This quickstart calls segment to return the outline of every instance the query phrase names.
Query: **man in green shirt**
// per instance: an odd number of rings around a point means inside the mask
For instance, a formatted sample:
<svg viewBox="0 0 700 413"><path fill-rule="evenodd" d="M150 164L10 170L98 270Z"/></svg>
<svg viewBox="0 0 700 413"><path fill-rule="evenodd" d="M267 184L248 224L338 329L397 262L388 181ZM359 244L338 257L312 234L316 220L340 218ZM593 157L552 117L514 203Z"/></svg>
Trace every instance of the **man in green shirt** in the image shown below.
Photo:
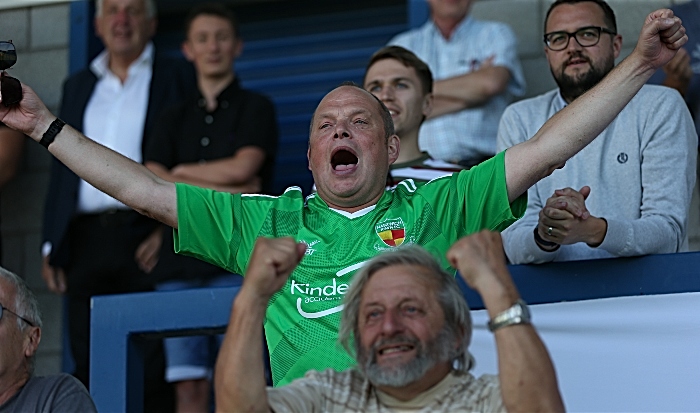
<svg viewBox="0 0 700 413"><path fill-rule="evenodd" d="M145 168L92 141L54 117L28 86L19 105L8 108L0 104L0 121L40 141L57 158L90 184L137 210L175 228L176 250L243 274L257 236L291 236L308 244L306 257L279 293L272 297L265 319L275 384L284 384L310 369L345 369L353 360L335 344L339 320L340 300L353 273L367 260L384 249L410 243L419 243L449 266L443 257L449 246L461 236L483 229L502 230L523 213L526 199L521 197L533 184L550 173L594 139L625 106L657 68L668 62L688 39L680 21L668 10L660 10L648 16L635 51L599 84L548 121L533 138L472 169L418 187L406 180L391 191L384 190L389 167L399 156L399 139L394 133L390 113L372 94L355 86L341 86L324 96L311 121L308 157L318 192L304 200L299 190L292 187L279 197L224 194L159 179ZM581 217L586 211L574 210Z"/></svg>

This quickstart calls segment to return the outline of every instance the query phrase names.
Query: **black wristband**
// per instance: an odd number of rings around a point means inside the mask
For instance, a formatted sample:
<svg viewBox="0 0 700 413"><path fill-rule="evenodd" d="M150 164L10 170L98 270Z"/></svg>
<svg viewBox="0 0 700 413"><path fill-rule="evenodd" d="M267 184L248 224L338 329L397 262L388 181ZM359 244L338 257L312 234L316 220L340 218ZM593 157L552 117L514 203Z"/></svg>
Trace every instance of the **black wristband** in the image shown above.
<svg viewBox="0 0 700 413"><path fill-rule="evenodd" d="M51 124L47 131L43 134L42 139L38 142L43 146L48 149L49 145L53 142L57 134L62 130L63 126L65 126L65 122L58 118L56 118Z"/></svg>
<svg viewBox="0 0 700 413"><path fill-rule="evenodd" d="M541 250L548 252L553 252L560 248L560 244L542 239L539 235L537 226L534 229L534 238L536 243Z"/></svg>

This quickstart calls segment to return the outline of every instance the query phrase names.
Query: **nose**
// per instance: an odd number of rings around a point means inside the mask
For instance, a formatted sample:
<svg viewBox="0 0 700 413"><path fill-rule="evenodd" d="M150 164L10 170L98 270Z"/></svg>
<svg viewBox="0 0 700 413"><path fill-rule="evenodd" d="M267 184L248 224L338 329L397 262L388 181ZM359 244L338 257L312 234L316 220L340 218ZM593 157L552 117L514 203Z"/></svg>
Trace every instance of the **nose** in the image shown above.
<svg viewBox="0 0 700 413"><path fill-rule="evenodd" d="M207 46L208 50L213 51L215 51L219 49L219 42L216 38L215 36L211 36L207 41Z"/></svg>
<svg viewBox="0 0 700 413"><path fill-rule="evenodd" d="M349 130L347 126L346 122L337 122L334 133L334 138L344 138L346 139L351 137Z"/></svg>
<svg viewBox="0 0 700 413"><path fill-rule="evenodd" d="M379 95L380 100L384 102L391 101L395 100L394 99L394 88L390 86L387 86L383 87Z"/></svg>
<svg viewBox="0 0 700 413"><path fill-rule="evenodd" d="M570 35L572 36L569 36L567 45L566 50L569 51L578 51L584 48L578 43L578 42L574 35Z"/></svg>
<svg viewBox="0 0 700 413"><path fill-rule="evenodd" d="M127 10L123 9L119 10L115 13L115 15L114 20L117 22L122 24L128 22L129 18L129 14Z"/></svg>
<svg viewBox="0 0 700 413"><path fill-rule="evenodd" d="M403 331L403 325L400 318L399 314L395 311L387 311L384 315L382 319L382 331L385 336L390 337L399 332Z"/></svg>

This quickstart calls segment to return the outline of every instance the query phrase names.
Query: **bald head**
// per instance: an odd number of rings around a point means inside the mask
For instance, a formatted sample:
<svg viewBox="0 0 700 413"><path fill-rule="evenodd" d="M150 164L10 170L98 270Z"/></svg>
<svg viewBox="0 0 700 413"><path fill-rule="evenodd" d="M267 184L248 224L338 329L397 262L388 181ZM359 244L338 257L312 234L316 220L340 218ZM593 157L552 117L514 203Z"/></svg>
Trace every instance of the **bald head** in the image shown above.
<svg viewBox="0 0 700 413"><path fill-rule="evenodd" d="M391 114L384 104L375 96L370 93L360 86L352 82L346 82L337 87L324 96L312 115L310 126L310 133L312 131L317 112L327 98L332 97L338 92L342 90L347 90L356 91L368 97L368 110L376 112L383 121L385 139L386 139L395 134L394 126Z"/></svg>

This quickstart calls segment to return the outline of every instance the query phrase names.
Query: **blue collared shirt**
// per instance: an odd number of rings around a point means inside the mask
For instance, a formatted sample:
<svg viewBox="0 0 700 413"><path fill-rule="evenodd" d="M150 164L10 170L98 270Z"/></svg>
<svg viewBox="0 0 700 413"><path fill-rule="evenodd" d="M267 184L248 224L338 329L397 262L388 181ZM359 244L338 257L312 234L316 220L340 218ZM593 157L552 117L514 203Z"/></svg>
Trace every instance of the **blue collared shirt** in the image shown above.
<svg viewBox="0 0 700 413"><path fill-rule="evenodd" d="M428 64L436 81L468 73L478 69L483 61L494 55L493 65L506 67L510 70L511 78L505 93L494 97L481 107L469 109L446 115L425 122L421 128L419 140L421 150L427 151L433 158L453 162L469 159L478 159L494 155L496 151L496 138L499 121L503 112L514 96L522 96L525 92L525 81L521 66L517 56L517 40L510 27L503 23L497 22L479 21L467 16L456 28L450 39L445 39L431 19L420 27L398 35L387 44L399 45L413 51L417 56Z"/></svg>

